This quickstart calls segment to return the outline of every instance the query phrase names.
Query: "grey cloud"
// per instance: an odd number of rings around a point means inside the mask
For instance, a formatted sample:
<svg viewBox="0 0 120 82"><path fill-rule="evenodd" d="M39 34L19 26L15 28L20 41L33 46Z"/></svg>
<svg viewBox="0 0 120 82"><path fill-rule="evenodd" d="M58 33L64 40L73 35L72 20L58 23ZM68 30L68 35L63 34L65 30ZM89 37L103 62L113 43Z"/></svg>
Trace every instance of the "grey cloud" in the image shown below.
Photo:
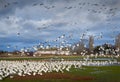
<svg viewBox="0 0 120 82"><path fill-rule="evenodd" d="M4 0L8 3L9 2L10 4L9 6L5 8L1 8L2 7L0 3L0 40L6 38L6 42L14 42L16 43L20 41L26 44L26 43L30 43L34 42L38 40L42 40L51 39L56 37L64 33L68 34L72 32L75 36L75 39L78 39L81 33L82 35L86 29L90 29L89 30L88 34L93 34L98 33L98 34L103 31L104 33L108 35L110 32L110 30L108 28L116 25L117 26L119 25L119 21L120 21L119 17L120 17L119 13L120 8L119 7L120 1L118 0L8 0ZM19 40L15 40L18 39L17 34L19 31L20 35ZM6 5L5 1L2 5ZM103 29L103 28L107 27L107 30ZM110 25L105 23L110 22ZM106 20L110 20L111 18L111 22ZM41 6L40 3L43 3ZM39 27L40 29L40 30L38 29ZM52 7L53 5L53 9Z"/></svg>

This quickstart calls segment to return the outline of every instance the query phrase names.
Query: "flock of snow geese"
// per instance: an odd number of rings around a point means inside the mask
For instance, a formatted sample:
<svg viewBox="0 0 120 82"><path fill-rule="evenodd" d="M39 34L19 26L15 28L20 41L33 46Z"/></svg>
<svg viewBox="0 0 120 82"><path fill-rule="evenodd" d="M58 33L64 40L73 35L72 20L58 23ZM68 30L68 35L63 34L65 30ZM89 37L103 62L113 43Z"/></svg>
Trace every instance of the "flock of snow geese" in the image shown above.
<svg viewBox="0 0 120 82"><path fill-rule="evenodd" d="M111 65L115 63L119 63L115 60L113 61L109 60L111 61L63 61L65 60L57 61L24 61L26 60L22 61L9 61L1 60L0 63L0 80L2 80L7 77L14 78L14 75L23 76L23 77L27 75L34 75L32 76L39 75L43 75L44 73L53 72L59 72L64 73L64 71L70 71L71 67L77 68L81 68L83 66L100 66Z"/></svg>
<svg viewBox="0 0 120 82"><path fill-rule="evenodd" d="M2 80L7 77L13 78L15 76L13 75L23 76L30 75L34 75L34 76L38 74L39 75L41 75L48 72L60 72L64 73L64 71L70 71L71 67L77 68L81 68L83 66L98 66L111 65L115 63L120 63L115 60L115 61L82 61L9 61L1 60L0 63L0 80ZM86 9L86 10L88 13L97 14L103 13L104 14L108 13L107 14L108 19L105 21L110 21L110 18L116 15L116 11L118 11L118 8L116 7L111 8L106 5L107 3L106 1L103 5L103 3L83 2L79 2L75 5L71 5L67 6L66 5L61 8L63 8L69 11L70 10L74 9L78 9L82 10ZM52 41L52 42L57 43L59 47L60 48L64 47L60 45L62 45L71 47L71 43L69 43L69 40L72 40L73 34L71 34L68 36L64 34L53 40ZM50 5L47 4L43 2L37 3L39 2L34 2L30 5L33 7L40 6L40 8L44 8L49 11L54 9L58 7L58 6L54 4ZM12 6L10 5L14 5L18 6L20 5L19 1L10 2L4 1L6 0L1 0L0 3L0 10L3 10L8 8ZM45 48L45 45L47 45L47 47L50 47L50 41L48 41L44 42L39 44L40 45L34 46L32 48L37 51L38 47L43 48ZM22 51L21 52L27 51L28 50L29 52L29 48L24 48L20 50ZM101 39L103 35L102 31L97 38L100 39ZM45 27L41 28L36 29L38 30L48 29L50 27ZM22 33L18 32L16 34L18 37L22 35L20 34ZM82 34L81 38L82 38L87 35L86 34ZM7 48L11 48L12 47L11 45L7 45ZM74 22L74 25L78 24L80 22ZM9 15L6 19L10 19ZM16 50L18 46L15 46ZM112 30L116 29L117 28L113 28ZM89 31L87 28L87 32ZM119 55L116 56L119 57ZM45 26L44 24L43 26ZM79 47L79 44L78 45Z"/></svg>

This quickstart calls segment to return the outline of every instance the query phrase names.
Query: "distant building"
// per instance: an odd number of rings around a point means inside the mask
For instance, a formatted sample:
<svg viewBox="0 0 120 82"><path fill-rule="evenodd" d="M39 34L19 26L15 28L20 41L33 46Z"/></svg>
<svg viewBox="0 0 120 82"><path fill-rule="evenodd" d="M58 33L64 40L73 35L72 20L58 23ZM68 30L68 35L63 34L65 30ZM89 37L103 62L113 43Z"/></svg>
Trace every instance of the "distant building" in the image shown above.
<svg viewBox="0 0 120 82"><path fill-rule="evenodd" d="M89 51L92 52L93 52L94 48L94 37L93 36L89 36Z"/></svg>
<svg viewBox="0 0 120 82"><path fill-rule="evenodd" d="M54 51L50 50L51 51L47 50L43 50L45 51L38 51L34 52L33 56L37 56L46 55L70 55L70 51L58 51L52 50Z"/></svg>

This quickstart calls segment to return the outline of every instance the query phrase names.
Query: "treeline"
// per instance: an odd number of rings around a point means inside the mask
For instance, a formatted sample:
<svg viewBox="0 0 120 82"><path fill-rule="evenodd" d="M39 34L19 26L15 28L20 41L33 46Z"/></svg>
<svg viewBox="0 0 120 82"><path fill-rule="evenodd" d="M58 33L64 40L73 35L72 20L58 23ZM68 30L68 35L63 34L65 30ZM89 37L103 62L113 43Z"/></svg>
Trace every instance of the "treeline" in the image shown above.
<svg viewBox="0 0 120 82"><path fill-rule="evenodd" d="M101 55L99 54L110 55L116 55L120 54L120 52L119 48L116 48L116 46L111 44L106 44L106 43L102 45L96 46L92 49L94 50L92 50L88 48L84 47L83 43L78 43L80 44L76 44L74 49L71 49L71 52L76 52L76 54L84 55L88 54L86 55L92 54L96 54ZM77 47L77 45L78 45L78 46Z"/></svg>

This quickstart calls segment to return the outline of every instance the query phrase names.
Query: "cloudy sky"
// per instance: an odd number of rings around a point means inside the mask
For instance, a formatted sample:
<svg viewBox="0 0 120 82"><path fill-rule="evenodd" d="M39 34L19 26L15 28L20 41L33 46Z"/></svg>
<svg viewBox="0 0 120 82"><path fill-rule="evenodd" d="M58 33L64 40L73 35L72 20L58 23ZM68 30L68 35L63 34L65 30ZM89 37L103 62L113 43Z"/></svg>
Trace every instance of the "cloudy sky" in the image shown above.
<svg viewBox="0 0 120 82"><path fill-rule="evenodd" d="M18 50L25 47L27 48L31 48L31 47L47 41L49 44L53 45L57 45L57 42L55 42L60 36L65 35L64 40L65 38L66 44L72 44L78 42L81 38L83 35L86 40L90 35L94 36L95 41L95 45L99 45L104 43L107 42L113 44L114 44L114 40L116 35L120 33L120 0L0 0L0 50L6 50L10 51L12 50L19 49Z"/></svg>

